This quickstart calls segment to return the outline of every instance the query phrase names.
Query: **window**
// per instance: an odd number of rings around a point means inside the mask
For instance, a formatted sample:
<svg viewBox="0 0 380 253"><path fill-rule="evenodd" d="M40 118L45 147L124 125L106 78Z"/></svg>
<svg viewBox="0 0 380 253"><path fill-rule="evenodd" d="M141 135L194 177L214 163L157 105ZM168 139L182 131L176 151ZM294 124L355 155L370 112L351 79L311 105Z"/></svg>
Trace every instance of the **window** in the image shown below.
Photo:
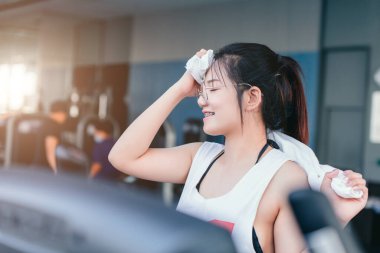
<svg viewBox="0 0 380 253"><path fill-rule="evenodd" d="M38 94L36 78L36 72L33 66L28 66L25 64L20 63L16 64L0 64L0 114L12 112L36 112L38 108Z"/></svg>

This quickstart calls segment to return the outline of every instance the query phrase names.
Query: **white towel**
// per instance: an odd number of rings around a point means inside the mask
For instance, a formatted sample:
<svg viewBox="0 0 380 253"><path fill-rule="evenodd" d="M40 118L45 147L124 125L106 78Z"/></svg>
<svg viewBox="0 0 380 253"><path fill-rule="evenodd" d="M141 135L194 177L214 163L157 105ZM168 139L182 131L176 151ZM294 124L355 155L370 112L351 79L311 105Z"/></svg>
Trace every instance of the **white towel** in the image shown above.
<svg viewBox="0 0 380 253"><path fill-rule="evenodd" d="M327 165L323 165L319 164L319 162L312 149L303 143L279 131L268 131L268 138L274 140L279 146L282 151L289 156L290 159L298 163L306 172L308 177L308 181L312 189L319 191L324 177L325 173L332 171L337 168ZM331 186L334 191L340 196L344 198L358 198L362 197L363 193L362 191L354 190L349 186L346 185L346 178L340 170L339 175L332 180Z"/></svg>
<svg viewBox="0 0 380 253"><path fill-rule="evenodd" d="M340 171L337 177L333 178L332 181L331 186L334 191L340 196L344 198L360 198L363 196L363 192L360 190L355 190L351 187L349 187L346 185L347 181L347 179L345 175L344 176L343 171Z"/></svg>
<svg viewBox="0 0 380 253"><path fill-rule="evenodd" d="M214 56L213 51L214 50L208 50L206 54L201 57L201 58L196 55L195 55L187 61L185 68L186 68L197 82L198 84L202 84L204 81L204 77L207 70L211 64L212 61Z"/></svg>

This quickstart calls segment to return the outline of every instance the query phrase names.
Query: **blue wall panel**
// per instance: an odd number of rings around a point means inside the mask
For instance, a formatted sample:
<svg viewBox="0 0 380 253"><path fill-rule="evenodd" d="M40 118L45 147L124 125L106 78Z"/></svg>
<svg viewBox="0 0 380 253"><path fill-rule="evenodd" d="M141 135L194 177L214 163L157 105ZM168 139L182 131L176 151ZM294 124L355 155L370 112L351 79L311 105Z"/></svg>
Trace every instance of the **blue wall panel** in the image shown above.
<svg viewBox="0 0 380 253"><path fill-rule="evenodd" d="M129 122L134 119L151 104L182 76L186 68L184 68L186 61L177 61L173 62L149 63L135 64L131 66L128 102L129 106L130 117ZM182 128L186 120L190 118L201 118L202 114L200 109L198 106L195 98L187 98L179 104L169 116L168 121L173 125L176 130L177 138L177 145L182 144L183 140Z"/></svg>

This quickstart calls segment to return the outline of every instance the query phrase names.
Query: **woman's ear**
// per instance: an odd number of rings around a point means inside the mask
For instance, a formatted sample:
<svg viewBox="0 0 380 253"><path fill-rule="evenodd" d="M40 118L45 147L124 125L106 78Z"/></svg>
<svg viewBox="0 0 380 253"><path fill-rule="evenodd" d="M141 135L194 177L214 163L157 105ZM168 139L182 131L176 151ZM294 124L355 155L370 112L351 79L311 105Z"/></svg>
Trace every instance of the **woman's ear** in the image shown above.
<svg viewBox="0 0 380 253"><path fill-rule="evenodd" d="M250 111L259 109L262 102L262 93L261 91L258 87L254 86L253 85L246 93L247 99L246 106L246 110Z"/></svg>

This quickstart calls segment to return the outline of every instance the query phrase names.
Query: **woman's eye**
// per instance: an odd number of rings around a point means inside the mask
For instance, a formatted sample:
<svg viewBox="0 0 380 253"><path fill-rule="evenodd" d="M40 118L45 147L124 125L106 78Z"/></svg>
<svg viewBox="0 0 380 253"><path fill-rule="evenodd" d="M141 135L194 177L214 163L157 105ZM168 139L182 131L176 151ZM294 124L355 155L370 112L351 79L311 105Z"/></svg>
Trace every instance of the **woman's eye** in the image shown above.
<svg viewBox="0 0 380 253"><path fill-rule="evenodd" d="M209 91L214 92L212 91L217 91L219 89L210 89Z"/></svg>

